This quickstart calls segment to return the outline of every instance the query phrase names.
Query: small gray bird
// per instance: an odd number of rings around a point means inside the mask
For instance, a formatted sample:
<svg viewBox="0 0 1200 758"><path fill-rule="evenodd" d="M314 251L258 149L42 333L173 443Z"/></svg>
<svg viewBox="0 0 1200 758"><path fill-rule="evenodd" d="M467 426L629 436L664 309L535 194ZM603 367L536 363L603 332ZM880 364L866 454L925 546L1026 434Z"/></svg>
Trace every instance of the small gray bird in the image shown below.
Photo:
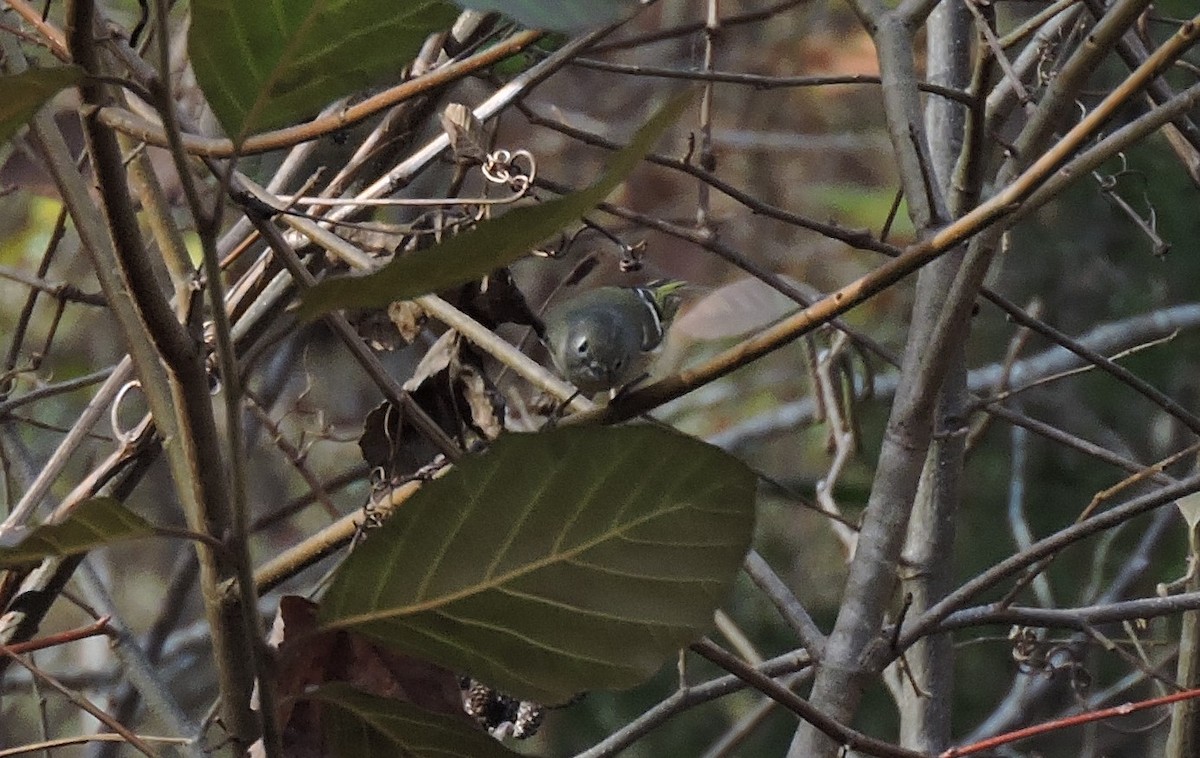
<svg viewBox="0 0 1200 758"><path fill-rule="evenodd" d="M554 361L560 372L582 392L589 395L620 388L641 378L661 346L670 324L682 301L680 290L687 284L678 280L658 280L642 286L630 287L607 286L585 292L551 309L545 317L547 343Z"/></svg>

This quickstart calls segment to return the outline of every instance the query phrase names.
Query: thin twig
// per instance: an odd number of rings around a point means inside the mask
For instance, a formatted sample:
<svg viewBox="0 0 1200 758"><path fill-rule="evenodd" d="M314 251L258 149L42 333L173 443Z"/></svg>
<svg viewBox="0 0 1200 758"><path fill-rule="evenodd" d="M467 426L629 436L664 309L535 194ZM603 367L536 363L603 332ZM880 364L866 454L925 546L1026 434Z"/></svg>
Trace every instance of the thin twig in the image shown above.
<svg viewBox="0 0 1200 758"><path fill-rule="evenodd" d="M25 393L17 397L0 402L0 418L4 417L20 407L53 397L77 391L104 381L113 375L115 369L110 367L72 379L46 385Z"/></svg>
<svg viewBox="0 0 1200 758"><path fill-rule="evenodd" d="M937 758L957 758L982 752L1035 736L1079 725L1117 717L1189 699L1200 698L1200 689L1194 689L1134 703L1130 703L1055 720L1005 734L962 747L952 748L941 753Z"/></svg>
<svg viewBox="0 0 1200 758"><path fill-rule="evenodd" d="M211 158L228 158L234 155L247 156L286 148L343 130L403 101L443 87L515 54L540 39L545 33L538 31L524 31L469 58L440 67L421 77L403 83L329 116L271 132L251 136L238 145L227 139L188 134L181 134L183 148L186 153ZM105 125L156 147L168 147L168 135L161 126L129 111L108 106L97 110L97 117Z"/></svg>
<svg viewBox="0 0 1200 758"><path fill-rule="evenodd" d="M1200 490L1200 475L1193 475L1154 492L1135 498L1077 524L1073 524L1033 544L1030 548L1004 560L965 583L919 617L901 636L899 645L902 649L918 638L928 633L953 612L979 593L985 591L1017 572L1091 535L1122 523L1138 515L1173 502L1179 498Z"/></svg>
<svg viewBox="0 0 1200 758"><path fill-rule="evenodd" d="M679 713L712 700L746 688L747 683L733 674L680 690L661 701L629 724L587 750L577 754L574 758L611 758ZM767 661L755 668L767 677L778 677L807 669L810 661L805 652L786 654Z"/></svg>
<svg viewBox="0 0 1200 758"><path fill-rule="evenodd" d="M573 66L615 73L657 78L741 85L767 91L776 89L856 85L881 85L880 77L866 74L813 76L774 76L718 71L698 71L616 63L586 58L578 58L571 62ZM975 102L970 94L949 88L919 81L916 86L922 91L970 106Z"/></svg>
<svg viewBox="0 0 1200 758"><path fill-rule="evenodd" d="M75 745L82 745L94 742L128 742L122 735L107 733L102 733L52 739L6 749L0 749L0 758L7 758L50 749ZM183 746L193 742L186 738L142 735L138 736L147 743L158 743Z"/></svg>
<svg viewBox="0 0 1200 758"><path fill-rule="evenodd" d="M103 295L83 292L73 285L65 282L51 282L15 269L5 266L0 266L0 278L6 279L23 284L37 290L51 295L63 301L101 307L107 307L107 302Z"/></svg>
<svg viewBox="0 0 1200 758"><path fill-rule="evenodd" d="M716 169L716 157L712 148L712 110L714 94L714 81L708 78L702 88L703 92L699 108L699 134L697 154L700 166L710 173ZM704 32L704 55L702 67L705 74L711 74L713 70L716 40L721 29L720 20L719 0L706 0L706 18ZM697 185L696 227L703 233L711 234L710 217L711 210L709 185L700 180Z"/></svg>
<svg viewBox="0 0 1200 758"><path fill-rule="evenodd" d="M594 52L606 52L644 46L650 43L694 34L705 29L706 21L681 24L670 28L657 30L615 41L596 45L591 48ZM720 25L727 28L768 20L784 11L799 5L806 4L812 0L785 0L760 10L719 18Z"/></svg>
<svg viewBox="0 0 1200 758"><path fill-rule="evenodd" d="M158 754L149 744L83 696L64 686L53 677L27 661L21 656L11 652L7 647L0 645L0 652L25 668L38 679L53 688L78 707L90 714L139 751L150 758L157 758Z"/></svg>
<svg viewBox="0 0 1200 758"><path fill-rule="evenodd" d="M825 636L804 607L778 575L756 550L750 549L743 563L743 570L776 607L780 614L796 634L801 643L812 658L819 661L825 642Z"/></svg>
<svg viewBox="0 0 1200 758"><path fill-rule="evenodd" d="M1000 308L1012 320L1074 353L1092 365L1106 372L1174 417L1195 433L1200 434L1200 417L1190 412L1178 402L1109 358L1051 326L1044 321L1028 314L1013 302L993 291L987 291L982 294L987 300Z"/></svg>
<svg viewBox="0 0 1200 758"><path fill-rule="evenodd" d="M120 619L115 603L89 561L85 560L75 576L89 605L105 614L102 620L108 620L107 625L112 641L111 647L121 666L127 680L137 690L152 712L174 732L198 738L201 732L200 727L188 717L159 670L152 663L137 642L128 625ZM196 758L203 758L204 754L198 743L193 743L189 753Z"/></svg>
<svg viewBox="0 0 1200 758"><path fill-rule="evenodd" d="M91 624L86 626L31 640L2 647L10 654L24 654L95 636L106 635L112 631L109 626L110 616L103 616Z"/></svg>
<svg viewBox="0 0 1200 758"><path fill-rule="evenodd" d="M321 481L309 468L306 461L307 452L289 441L280 427L271 417L260 398L252 391L247 388L244 392L248 409L266 430L270 439L308 486L316 501L320 502L329 516L336 519L340 514ZM253 531L253 524L248 531Z"/></svg>
<svg viewBox="0 0 1200 758"><path fill-rule="evenodd" d="M728 671L799 716L845 747L870 755L888 758L928 758L928 754L910 750L876 739L845 726L823 714L820 710L779 683L734 656L707 639L691 644L689 649Z"/></svg>

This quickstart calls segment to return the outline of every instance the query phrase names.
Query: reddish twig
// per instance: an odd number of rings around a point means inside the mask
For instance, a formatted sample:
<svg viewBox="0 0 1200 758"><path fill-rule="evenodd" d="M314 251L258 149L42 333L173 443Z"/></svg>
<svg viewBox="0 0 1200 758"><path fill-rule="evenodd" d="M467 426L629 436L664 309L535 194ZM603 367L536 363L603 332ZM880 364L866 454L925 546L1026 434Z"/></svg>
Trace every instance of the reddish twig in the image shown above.
<svg viewBox="0 0 1200 758"><path fill-rule="evenodd" d="M17 654L22 654L56 646L66 643L94 636L109 634L110 630L108 626L110 616L103 616L91 625L28 641L7 646L0 644L0 653Z"/></svg>
<svg viewBox="0 0 1200 758"><path fill-rule="evenodd" d="M1072 726L1103 720L1185 700L1200 697L1200 689L1191 689L1164 696L1084 713L1009 732L966 746L951 748L939 754L938 758L954 758L978 753L1031 737Z"/></svg>
<svg viewBox="0 0 1200 758"><path fill-rule="evenodd" d="M54 677L48 674L15 652L15 646L0 646L0 652L26 669L37 679L50 686L72 703L95 718L113 732L119 735L130 745L149 758L156 758L159 754L144 740L106 712L78 693L66 687ZM90 635L80 635L80 630L55 636L60 640L69 635L73 635L77 638ZM91 626L107 625L108 617L104 617ZM30 641L24 645L34 644Z"/></svg>

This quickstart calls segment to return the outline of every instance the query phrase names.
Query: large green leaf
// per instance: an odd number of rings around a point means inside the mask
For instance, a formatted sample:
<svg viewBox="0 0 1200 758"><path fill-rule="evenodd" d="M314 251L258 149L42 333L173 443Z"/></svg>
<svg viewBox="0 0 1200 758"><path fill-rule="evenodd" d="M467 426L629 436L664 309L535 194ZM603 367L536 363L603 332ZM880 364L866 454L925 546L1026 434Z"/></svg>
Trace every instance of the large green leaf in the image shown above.
<svg viewBox="0 0 1200 758"><path fill-rule="evenodd" d="M672 653L707 630L714 610L724 600L751 540L756 476L738 460L700 441L652 425L616 428L564 428L542 433L504 435L485 453L465 459L445 476L428 484L347 558L322 602L321 620L328 628L349 627L407 653L467 674L513 696L545 703L560 703L581 690L630 687L651 676Z"/></svg>
<svg viewBox="0 0 1200 758"><path fill-rule="evenodd" d="M142 518L125 507L116 499L103 497L86 501L75 508L65 520L57 524L40 526L33 530L16 545L0 547L0 566L7 567L38 561L46 557L78 554L120 540L154 535L154 528Z"/></svg>
<svg viewBox="0 0 1200 758"><path fill-rule="evenodd" d="M672 99L640 129L628 146L611 156L607 170L601 178L585 189L541 204L514 209L499 217L482 223L435 246L398 258L371 275L330 279L320 283L305 293L300 311L302 317L311 318L338 307L380 307L396 300L410 299L474 280L525 255L536 245L575 221L591 210L616 188L634 168L668 126L675 121L691 99L689 92Z"/></svg>
<svg viewBox="0 0 1200 758"><path fill-rule="evenodd" d="M402 68L411 61L429 34L447 28L459 13L452 3L426 0L192 0L188 45L197 79L226 134L238 142L253 133L291 123L312 115L331 101L389 77L397 79Z"/></svg>
<svg viewBox="0 0 1200 758"><path fill-rule="evenodd" d="M62 89L77 82L81 76L80 70L73 67L57 67L44 69L34 69L10 76L0 76L0 142L7 141L32 117L45 102Z"/></svg>
<svg viewBox="0 0 1200 758"><path fill-rule="evenodd" d="M324 686L304 696L322 702L322 720L331 754L343 758L513 758L520 755L509 750L483 731L474 727L466 717L458 718L425 711L409 703L367 694L344 684L335 683Z"/></svg>
<svg viewBox="0 0 1200 758"><path fill-rule="evenodd" d="M638 4L632 0L455 0L462 6L478 10L497 11L510 17L529 27L564 32L571 32L613 22Z"/></svg>

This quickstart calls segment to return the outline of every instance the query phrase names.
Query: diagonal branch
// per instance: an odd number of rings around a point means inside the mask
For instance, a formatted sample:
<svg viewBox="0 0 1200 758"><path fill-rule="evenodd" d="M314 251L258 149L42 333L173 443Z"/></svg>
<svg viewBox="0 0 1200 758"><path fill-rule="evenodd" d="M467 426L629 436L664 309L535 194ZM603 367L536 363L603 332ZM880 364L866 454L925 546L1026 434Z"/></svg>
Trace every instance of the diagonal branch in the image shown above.
<svg viewBox="0 0 1200 758"><path fill-rule="evenodd" d="M178 321L166 297L160 291L141 240L140 230L129 194L123 158L114 133L100 122L93 108L82 121L111 237L101 249L89 249L110 303L120 298L130 299L135 310L120 321L144 389L159 370L158 359L166 363L168 392L146 391L159 430L171 443L166 448L176 488L191 530L219 539L234 533L235 527L215 420L213 416L201 338ZM218 588L225 582L236 588L240 566L226 551L216 551L204 543L197 543L207 616L213 631L213 641L226 725L243 749L257 738L259 725L250 703L255 667L245 665L257 659L253 628L247 627L241 592L222 593ZM103 72L94 41L95 6L87 0L76 0L67 5L68 46L77 64L93 75ZM87 79L79 86L83 103L94 106L105 105L106 95L97 81ZM147 338L152 345L152 356L134 347Z"/></svg>

